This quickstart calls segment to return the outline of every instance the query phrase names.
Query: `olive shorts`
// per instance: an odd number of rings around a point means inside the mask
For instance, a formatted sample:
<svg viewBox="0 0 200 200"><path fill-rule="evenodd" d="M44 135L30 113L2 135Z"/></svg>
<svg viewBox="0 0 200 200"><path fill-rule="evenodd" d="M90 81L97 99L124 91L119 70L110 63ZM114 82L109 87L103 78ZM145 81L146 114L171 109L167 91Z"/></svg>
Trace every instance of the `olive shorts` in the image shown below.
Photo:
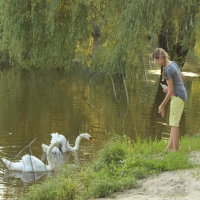
<svg viewBox="0 0 200 200"><path fill-rule="evenodd" d="M179 121L180 123L181 116L183 112L184 106L184 101L180 98L177 96L173 96L171 97L170 110L169 124L170 126L174 126L178 127L179 125Z"/></svg>

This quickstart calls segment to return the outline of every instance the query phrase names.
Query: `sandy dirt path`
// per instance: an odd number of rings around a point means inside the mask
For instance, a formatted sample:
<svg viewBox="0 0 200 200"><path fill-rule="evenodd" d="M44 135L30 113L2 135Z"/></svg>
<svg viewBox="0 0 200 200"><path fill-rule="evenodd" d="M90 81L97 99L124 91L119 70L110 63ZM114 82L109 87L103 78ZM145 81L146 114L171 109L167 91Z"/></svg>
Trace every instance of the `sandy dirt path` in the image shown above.
<svg viewBox="0 0 200 200"><path fill-rule="evenodd" d="M194 169L186 170L168 171L148 178L140 181L141 187L136 189L132 189L122 193L114 194L114 198L101 198L97 200L109 200L113 199L120 200L200 200L200 167ZM192 152L190 157L191 161L196 163L200 165L200 152Z"/></svg>

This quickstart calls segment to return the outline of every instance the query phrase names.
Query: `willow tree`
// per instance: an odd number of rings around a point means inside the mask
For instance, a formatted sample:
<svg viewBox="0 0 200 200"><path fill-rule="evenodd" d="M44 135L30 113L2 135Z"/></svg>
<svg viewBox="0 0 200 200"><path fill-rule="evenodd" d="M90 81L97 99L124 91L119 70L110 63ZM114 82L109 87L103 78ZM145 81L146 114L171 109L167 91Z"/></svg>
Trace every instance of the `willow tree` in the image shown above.
<svg viewBox="0 0 200 200"><path fill-rule="evenodd" d="M64 67L69 66L76 54L76 51L80 42L83 48L84 43L89 44L89 33L92 30L88 30L90 26L87 19L89 15L87 5L81 2L75 2L72 0L63 1L57 0L42 0L44 1L36 0L18 0L14 1L10 0L6 1L2 0L1 3L1 42L2 48L9 50L11 58L17 62L22 66L47 67L45 68L54 67Z"/></svg>
<svg viewBox="0 0 200 200"><path fill-rule="evenodd" d="M164 48L169 52L173 59L179 63L184 62L188 49L194 47L196 36L195 31L199 29L198 23L199 17L199 7L198 0L166 0L112 0L110 1L104 0L15 0L1 0L0 4L1 12L0 22L1 34L0 44L2 49L8 49L11 60L17 62L21 67L58 68L72 69L73 60L76 59L83 64L83 67L89 67L93 70L104 70L110 73L115 73L119 70L119 66L123 66L127 73L133 70L138 73L143 70L148 61L149 55L155 47L160 46ZM98 45L94 45L94 26L100 27L101 35L98 39ZM195 49L199 52L199 46L196 44Z"/></svg>

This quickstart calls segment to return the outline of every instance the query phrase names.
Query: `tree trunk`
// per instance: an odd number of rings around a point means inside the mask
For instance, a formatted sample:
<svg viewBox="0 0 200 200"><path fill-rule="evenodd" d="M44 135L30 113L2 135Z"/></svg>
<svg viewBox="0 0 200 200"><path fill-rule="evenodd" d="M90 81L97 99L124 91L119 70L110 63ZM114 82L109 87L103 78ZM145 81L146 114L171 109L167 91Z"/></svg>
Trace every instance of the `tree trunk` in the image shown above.
<svg viewBox="0 0 200 200"><path fill-rule="evenodd" d="M178 42L175 46L174 44L171 50L170 48L169 50L166 36L162 33L159 35L158 42L158 47L162 48L167 52L168 52L169 55L171 60L175 61L179 66L181 68L183 67L186 59L187 55L189 49L188 48L186 49L179 43Z"/></svg>

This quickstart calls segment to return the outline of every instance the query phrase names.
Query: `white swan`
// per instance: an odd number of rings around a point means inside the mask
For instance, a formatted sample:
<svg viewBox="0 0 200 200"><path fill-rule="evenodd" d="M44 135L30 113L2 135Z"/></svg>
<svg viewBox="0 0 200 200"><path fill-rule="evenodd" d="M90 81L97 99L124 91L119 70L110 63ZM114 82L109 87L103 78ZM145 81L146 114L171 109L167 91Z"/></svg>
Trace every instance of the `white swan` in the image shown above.
<svg viewBox="0 0 200 200"><path fill-rule="evenodd" d="M2 160L6 166L9 170L17 171L30 172L37 172L50 171L54 169L55 165L53 161L51 151L56 146L62 153L61 146L60 142L56 141L50 145L47 151L47 157L48 165L46 165L39 159L34 156L26 154L21 158L23 159L18 162L12 162L4 158L2 158Z"/></svg>
<svg viewBox="0 0 200 200"><path fill-rule="evenodd" d="M53 133L52 132L51 137L52 135L51 144L55 141L59 141L62 145L62 152L67 152L74 151L79 149L79 145L82 138L84 138L90 141L92 141L92 139L91 135L87 133L84 133L80 134L76 139L74 148L73 146L72 148L66 138L62 135L57 133ZM47 150L49 146L48 146L44 144L42 144L43 151L46 152L47 152ZM59 149L55 147L55 148L52 149L52 153L59 153Z"/></svg>

